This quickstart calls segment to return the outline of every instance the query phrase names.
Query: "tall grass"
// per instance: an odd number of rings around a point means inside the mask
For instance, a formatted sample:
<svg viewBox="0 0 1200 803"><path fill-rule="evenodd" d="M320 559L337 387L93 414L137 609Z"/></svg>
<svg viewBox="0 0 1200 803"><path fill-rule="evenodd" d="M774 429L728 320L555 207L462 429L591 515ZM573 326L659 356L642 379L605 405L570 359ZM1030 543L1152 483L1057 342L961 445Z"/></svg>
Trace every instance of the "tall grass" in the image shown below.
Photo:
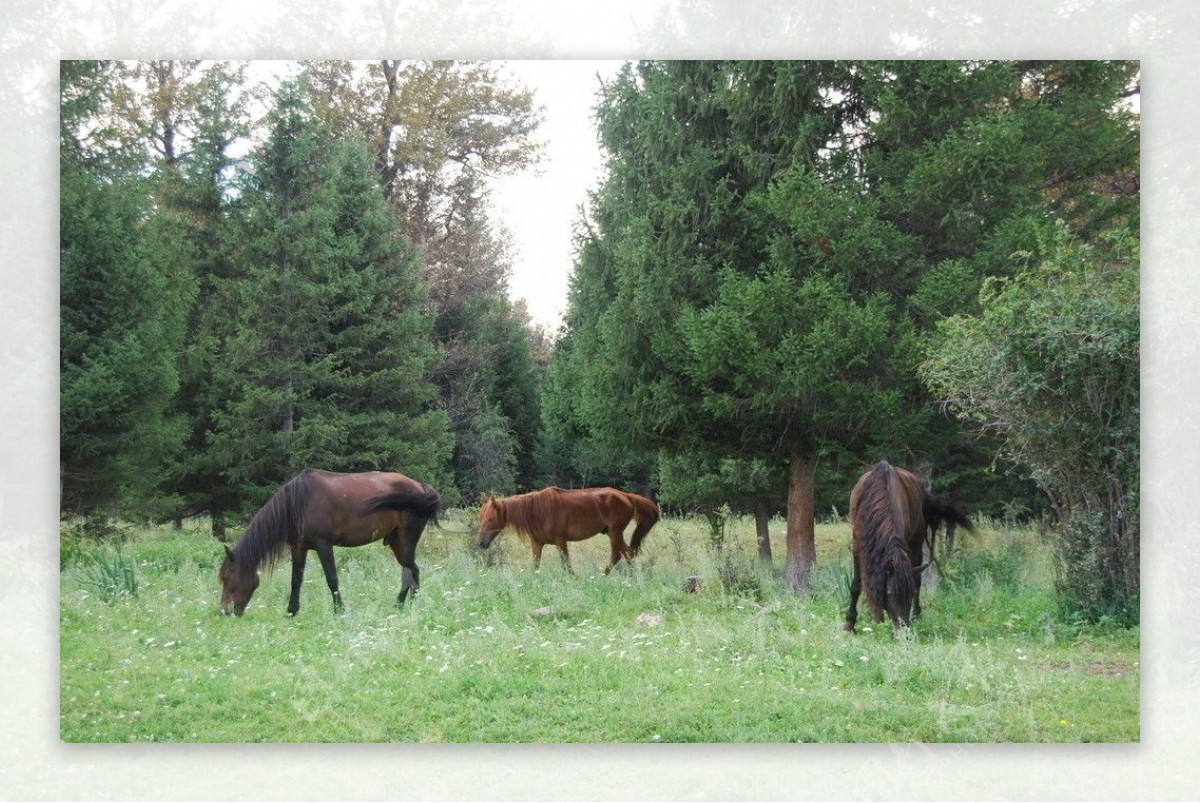
<svg viewBox="0 0 1200 803"><path fill-rule="evenodd" d="M140 529L123 545L140 584L137 596L103 596L88 585L85 558L64 564L61 587L61 733L64 741L305 742L632 742L1137 741L1139 734L1138 631L1089 627L1059 620L1049 582L1048 557L1032 531L988 526L960 540L957 554L934 569L923 591L924 615L903 639L863 616L858 636L842 632L849 562L847 525L835 523L818 526L818 561L810 594L794 596L779 583L779 566L761 566L755 555L753 522L731 520L720 556L710 550L704 521L667 518L652 531L640 560L604 575L608 547L602 537L572 547L572 575L550 553L534 573L527 545L507 532L483 555L468 550L469 515L450 513L421 542L422 592L403 609L394 605L401 574L390 552L378 545L336 552L346 613L336 616L320 570L307 573L298 618L284 616L290 578L286 567L265 576L244 618L224 618L217 611L216 569L223 553L202 521L183 531ZM689 578L700 578L696 592L685 591ZM85 542L84 552L107 547Z"/></svg>

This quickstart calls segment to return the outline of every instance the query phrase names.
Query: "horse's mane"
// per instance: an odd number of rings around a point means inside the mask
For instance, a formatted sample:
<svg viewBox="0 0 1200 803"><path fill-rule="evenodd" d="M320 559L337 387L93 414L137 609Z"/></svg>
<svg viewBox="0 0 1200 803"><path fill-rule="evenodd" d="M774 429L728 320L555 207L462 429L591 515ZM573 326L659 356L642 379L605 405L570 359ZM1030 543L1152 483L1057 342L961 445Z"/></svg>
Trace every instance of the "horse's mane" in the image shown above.
<svg viewBox="0 0 1200 803"><path fill-rule="evenodd" d="M894 589L901 605L907 607L915 592L912 569L906 545L904 514L904 489L896 470L885 461L880 461L865 476L860 492L856 515L858 527L861 534L866 576L864 582L868 600L873 607L884 607L887 598L888 562L893 563Z"/></svg>
<svg viewBox="0 0 1200 803"><path fill-rule="evenodd" d="M236 564L256 569L265 562L267 568L271 568L282 556L291 539L295 541L301 527L304 505L316 478L311 469L306 469L278 489L250 521L243 535L230 551Z"/></svg>

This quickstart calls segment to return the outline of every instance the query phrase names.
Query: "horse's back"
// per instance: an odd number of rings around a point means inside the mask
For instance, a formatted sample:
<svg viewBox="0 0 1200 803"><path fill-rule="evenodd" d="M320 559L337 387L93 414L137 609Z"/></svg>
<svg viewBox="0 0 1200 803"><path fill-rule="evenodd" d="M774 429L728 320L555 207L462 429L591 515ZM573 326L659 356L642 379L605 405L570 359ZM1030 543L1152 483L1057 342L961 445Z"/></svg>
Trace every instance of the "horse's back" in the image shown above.
<svg viewBox="0 0 1200 803"><path fill-rule="evenodd" d="M377 471L349 473L310 468L314 489L305 512L305 533L331 539L335 544L358 545L382 537L397 527L403 514L392 509L371 509L372 503L381 498L399 491L421 492L425 487L417 481L398 473Z"/></svg>
<svg viewBox="0 0 1200 803"><path fill-rule="evenodd" d="M864 504L887 508L897 518L898 534L907 540L924 533L925 525L923 510L925 493L923 481L915 474L905 469L893 466L885 460L880 460L859 478L851 492L850 513L854 538L860 537L861 510ZM864 503L864 497L870 498Z"/></svg>
<svg viewBox="0 0 1200 803"><path fill-rule="evenodd" d="M577 489L564 489L552 486L534 494L541 500L541 530L548 534L563 534L569 540L582 540L598 533L614 523L622 527L632 518L634 512L633 503L620 491L607 487L600 487Z"/></svg>

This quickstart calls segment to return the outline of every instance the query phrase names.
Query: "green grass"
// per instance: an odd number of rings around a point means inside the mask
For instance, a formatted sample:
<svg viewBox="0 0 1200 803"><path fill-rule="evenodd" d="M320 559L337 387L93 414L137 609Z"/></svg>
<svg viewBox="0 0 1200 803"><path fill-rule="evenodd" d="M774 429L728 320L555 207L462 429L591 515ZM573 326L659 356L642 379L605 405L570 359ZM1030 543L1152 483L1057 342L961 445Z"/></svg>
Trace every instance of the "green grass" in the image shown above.
<svg viewBox="0 0 1200 803"><path fill-rule="evenodd" d="M422 592L402 610L394 605L401 576L390 551L377 545L336 552L346 613L336 616L318 564L310 559L298 618L284 616L290 577L286 564L267 575L242 619L219 615L215 571L224 552L203 527L133 529L121 549L136 571L137 595L102 595L88 579L89 554L114 547L75 541L64 547L60 623L60 730L66 742L1121 742L1139 740L1139 631L1069 625L1056 616L1046 555L1033 532L985 524L977 536L964 535L935 588L923 591L924 613L906 638L893 638L890 624L874 625L860 601L859 635L842 633L849 565L847 524L818 526L818 563L811 594L793 596L752 559L753 522L737 520L727 551L735 578L728 588L721 580L724 563L705 549L705 527L699 520L665 519L651 533L639 563L604 576L607 542L601 536L572 548L573 576L547 551L540 571L532 572L528 548L510 532L500 536L487 562L467 549L469 516L450 514L421 543ZM703 579L698 594L682 590L690 575Z"/></svg>

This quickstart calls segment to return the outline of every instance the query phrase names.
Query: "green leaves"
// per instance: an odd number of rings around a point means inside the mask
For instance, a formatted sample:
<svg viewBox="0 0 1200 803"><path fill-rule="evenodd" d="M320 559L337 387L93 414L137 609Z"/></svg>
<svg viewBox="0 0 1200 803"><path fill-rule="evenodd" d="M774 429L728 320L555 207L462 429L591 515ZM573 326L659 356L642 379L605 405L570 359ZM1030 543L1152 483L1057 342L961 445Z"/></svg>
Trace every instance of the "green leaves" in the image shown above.
<svg viewBox="0 0 1200 803"><path fill-rule="evenodd" d="M1061 225L1052 229L1040 245L1041 258L1011 279L987 282L980 294L981 314L971 317L960 315L942 321L920 372L925 381L963 417L984 429L1000 432L1009 455L1032 470L1033 477L1051 498L1063 529L1057 542L1062 560L1060 589L1068 606L1091 616L1117 609L1135 615L1138 590L1137 491L1139 484L1139 277L1136 242L1132 236L1115 234L1097 246L1078 241Z"/></svg>

